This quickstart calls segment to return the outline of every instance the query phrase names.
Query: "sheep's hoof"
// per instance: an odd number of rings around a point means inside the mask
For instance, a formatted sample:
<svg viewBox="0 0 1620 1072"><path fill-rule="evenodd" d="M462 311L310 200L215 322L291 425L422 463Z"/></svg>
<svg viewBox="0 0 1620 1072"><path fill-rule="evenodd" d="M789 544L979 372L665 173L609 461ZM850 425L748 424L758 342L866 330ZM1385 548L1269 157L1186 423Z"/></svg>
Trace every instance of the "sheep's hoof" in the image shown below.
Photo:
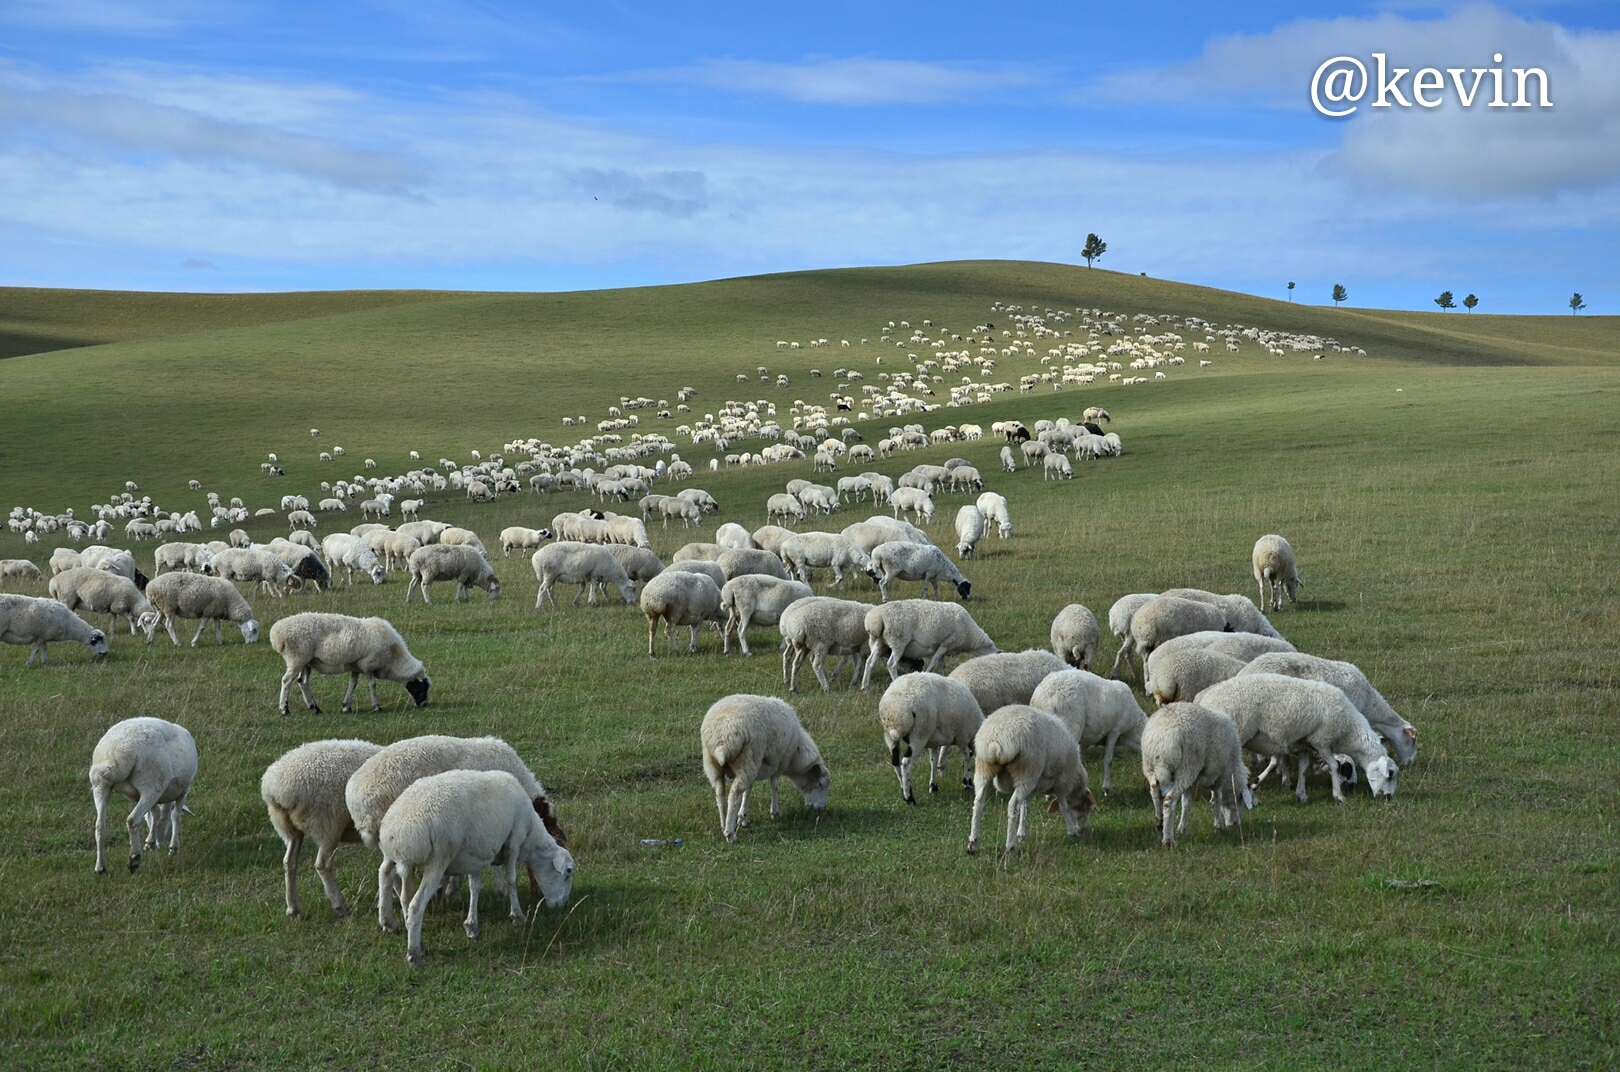
<svg viewBox="0 0 1620 1072"><path fill-rule="evenodd" d="M917 802L914 796L910 794L907 794L902 797L904 801L909 804L915 806Z"/></svg>
<svg viewBox="0 0 1620 1072"><path fill-rule="evenodd" d="M972 842L970 841L967 848L968 855L977 855L978 849L977 842Z"/></svg>
<svg viewBox="0 0 1620 1072"><path fill-rule="evenodd" d="M464 923L464 931L467 938L477 940L481 935L481 929L479 925L475 923Z"/></svg>
<svg viewBox="0 0 1620 1072"><path fill-rule="evenodd" d="M286 909L286 917L292 920L303 920L303 913L298 909L290 907Z"/></svg>
<svg viewBox="0 0 1620 1072"><path fill-rule="evenodd" d="M373 703L372 709L374 713L382 711L382 706L378 703ZM420 703L416 706L422 706Z"/></svg>
<svg viewBox="0 0 1620 1072"><path fill-rule="evenodd" d="M94 873L99 874L108 874L108 869L105 864L97 864L94 868Z"/></svg>
<svg viewBox="0 0 1620 1072"><path fill-rule="evenodd" d="M141 861L141 855L137 853L130 856L128 864L128 869L131 874L135 873L139 868Z"/></svg>
<svg viewBox="0 0 1620 1072"><path fill-rule="evenodd" d="M1104 786L1103 791L1104 795L1110 797L1114 795L1111 786Z"/></svg>
<svg viewBox="0 0 1620 1072"><path fill-rule="evenodd" d="M527 924L527 918L520 908L509 915L510 922L515 926L521 927Z"/></svg>
<svg viewBox="0 0 1620 1072"><path fill-rule="evenodd" d="M351 908L347 903L344 903L333 906L333 912L334 918L341 919L348 918L352 912Z"/></svg>
<svg viewBox="0 0 1620 1072"><path fill-rule="evenodd" d="M421 951L408 951L406 957L408 964L414 967L421 966L425 961L425 952Z"/></svg>
<svg viewBox="0 0 1620 1072"><path fill-rule="evenodd" d="M309 709L310 713L318 715L323 713L321 708L317 705L312 704Z"/></svg>
<svg viewBox="0 0 1620 1072"><path fill-rule="evenodd" d="M395 934L399 933L400 928L397 920L389 920L387 921L379 921L380 928L386 933L391 934Z"/></svg>
<svg viewBox="0 0 1620 1072"><path fill-rule="evenodd" d="M279 710L281 715L286 716L290 716L290 706L285 704L280 706Z"/></svg>

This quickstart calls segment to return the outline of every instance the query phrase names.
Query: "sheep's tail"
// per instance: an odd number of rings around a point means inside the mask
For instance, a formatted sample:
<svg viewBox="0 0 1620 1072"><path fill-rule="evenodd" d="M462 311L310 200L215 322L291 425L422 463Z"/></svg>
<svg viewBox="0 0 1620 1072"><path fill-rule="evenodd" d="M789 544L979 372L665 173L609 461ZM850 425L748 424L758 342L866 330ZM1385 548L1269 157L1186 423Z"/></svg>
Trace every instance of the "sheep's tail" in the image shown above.
<svg viewBox="0 0 1620 1072"><path fill-rule="evenodd" d="M975 757L977 761L999 767L1004 766L1016 757L1003 740L993 737L983 743L983 747L976 747Z"/></svg>
<svg viewBox="0 0 1620 1072"><path fill-rule="evenodd" d="M102 761L91 766L89 773L89 778L92 785L101 784L111 784L120 780L119 774L120 768L118 763L114 761Z"/></svg>

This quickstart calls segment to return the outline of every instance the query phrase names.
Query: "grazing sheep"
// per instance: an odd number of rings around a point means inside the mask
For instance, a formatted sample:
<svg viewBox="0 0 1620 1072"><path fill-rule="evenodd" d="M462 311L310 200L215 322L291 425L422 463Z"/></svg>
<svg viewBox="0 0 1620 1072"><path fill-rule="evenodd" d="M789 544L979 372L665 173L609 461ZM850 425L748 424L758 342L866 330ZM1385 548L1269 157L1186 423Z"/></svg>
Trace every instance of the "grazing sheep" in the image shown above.
<svg viewBox="0 0 1620 1072"><path fill-rule="evenodd" d="M1192 633L1163 642L1155 650L1156 655L1190 648L1217 652L1247 663L1262 655L1275 652L1294 652L1294 646L1285 640L1266 637L1253 633L1217 631L1210 630Z"/></svg>
<svg viewBox="0 0 1620 1072"><path fill-rule="evenodd" d="M664 572L686 572L698 574L707 577L714 582L717 588L722 588L728 581L724 571L717 562L702 560L689 560L672 563Z"/></svg>
<svg viewBox="0 0 1620 1072"><path fill-rule="evenodd" d="M1099 743L1104 744L1103 793L1111 796L1111 766L1116 744L1140 753L1142 729L1147 720L1128 684L1100 677L1085 670L1069 669L1048 675L1034 691L1029 701L1029 705L1052 713L1062 721L1074 737L1083 754L1086 748Z"/></svg>
<svg viewBox="0 0 1620 1072"><path fill-rule="evenodd" d="M1000 448L1000 462L1003 472L1015 473L1018 468L1016 457L1010 446L1005 445Z"/></svg>
<svg viewBox="0 0 1620 1072"><path fill-rule="evenodd" d="M1100 638L1100 630L1094 615L1085 606L1076 603L1067 605L1054 617L1050 631L1050 645L1053 652L1062 658L1068 665L1085 670L1089 670L1096 653Z"/></svg>
<svg viewBox="0 0 1620 1072"><path fill-rule="evenodd" d="M1199 693L1197 704L1227 713L1236 724L1241 745L1262 756L1283 757L1299 754L1299 774L1295 790L1299 803L1307 803L1305 770L1313 756L1329 768L1334 799L1343 803L1346 775L1336 757L1340 752L1363 767L1373 798L1395 795L1398 767L1389 757L1379 735L1339 688L1324 682L1268 673L1241 674Z"/></svg>
<svg viewBox="0 0 1620 1072"><path fill-rule="evenodd" d="M723 835L729 843L738 841L738 828L747 826L747 799L756 780L769 780L772 818L781 818L777 779L785 777L802 793L807 806L818 813L827 806L831 777L816 745L800 723L792 706L777 698L748 694L733 694L718 701L708 709L700 729L704 770L714 790ZM728 796L725 784L728 778L733 782Z"/></svg>
<svg viewBox="0 0 1620 1072"><path fill-rule="evenodd" d="M126 820L130 846L128 868L132 874L140 867L143 846L136 828L145 819L148 828L144 846L150 848L167 839L171 856L180 846L180 813L188 811L186 800L197 771L197 753L192 735L179 725L152 717L136 717L116 723L100 738L93 752L89 781L96 812L95 831L96 855L94 870L98 875L107 873L106 848L107 806L113 790L136 802Z"/></svg>
<svg viewBox="0 0 1620 1072"><path fill-rule="evenodd" d="M889 497L888 502L892 509L896 520L902 511L915 514L924 525L931 524L935 514L935 506L928 492L919 488L898 487Z"/></svg>
<svg viewBox="0 0 1620 1072"><path fill-rule="evenodd" d="M79 567L57 575L48 582L50 595L74 612L109 614L108 638L115 633L117 619L122 616L128 622L132 636L138 629L147 634L147 643L151 643L160 617L134 582L122 576L97 569Z"/></svg>
<svg viewBox="0 0 1620 1072"><path fill-rule="evenodd" d="M505 771L456 769L418 779L402 791L381 822L377 840L383 856L379 872L379 890L398 889L408 933L407 961L415 966L425 961L422 932L426 904L448 874L468 876L469 906L463 929L469 938L479 937L478 904L484 867L501 867L514 926L527 921L516 891L516 869L521 862L536 878L548 908L564 907L571 895L575 864L570 853L556 842L532 808L519 779ZM398 930L391 900L379 900L379 921L386 931ZM411 882L413 871L419 878L414 893Z"/></svg>
<svg viewBox="0 0 1620 1072"><path fill-rule="evenodd" d="M727 549L715 543L689 542L677 550L672 557L671 561L676 564L691 561L715 561L722 552Z"/></svg>
<svg viewBox="0 0 1620 1072"><path fill-rule="evenodd" d="M1262 536L1255 544L1252 554L1253 574L1259 586L1261 596L1260 607L1265 608L1269 602L1271 610L1281 610L1284 590L1290 603L1297 603L1296 590L1304 584L1298 572L1292 547L1283 536L1271 534Z"/></svg>
<svg viewBox="0 0 1620 1072"><path fill-rule="evenodd" d="M733 523L727 523L720 526L716 531L715 543L723 549L752 549L759 546L749 532L740 525Z"/></svg>
<svg viewBox="0 0 1620 1072"><path fill-rule="evenodd" d="M993 492L985 492L979 496L976 504L985 518L987 526L992 522L996 525L998 538L1003 539L1009 538L1013 532L1008 503L1004 496Z"/></svg>
<svg viewBox="0 0 1620 1072"><path fill-rule="evenodd" d="M295 578L292 568L266 548L251 547L247 548L230 548L215 555L212 565L214 575L225 580L256 586L263 592L282 597L285 589L293 585Z"/></svg>
<svg viewBox="0 0 1620 1072"><path fill-rule="evenodd" d="M1128 637L1123 642L1131 645L1137 658L1143 660L1145 681L1145 660L1160 643L1178 636L1200 631L1232 629L1223 608L1208 603L1175 596L1161 595L1144 604L1131 618Z"/></svg>
<svg viewBox="0 0 1620 1072"><path fill-rule="evenodd" d="M879 580L880 575L874 567L867 552L849 538L840 534L817 532L808 532L791 536L780 544L778 553L790 571L806 584L811 584L815 568L831 568L835 575L828 589L843 585L845 571L864 573L875 582Z"/></svg>
<svg viewBox="0 0 1620 1072"><path fill-rule="evenodd" d="M56 575L69 569L76 568L86 565L83 559L82 553L69 548L58 548L53 551L48 563L51 574Z"/></svg>
<svg viewBox="0 0 1620 1072"><path fill-rule="evenodd" d="M1338 687L1369 723L1388 742L1400 767L1409 766L1416 758L1417 730L1394 710L1353 663L1291 652L1258 655L1241 670L1240 675L1266 673L1324 682Z"/></svg>
<svg viewBox="0 0 1620 1072"><path fill-rule="evenodd" d="M580 598L588 593L590 606L598 606L598 591L609 585L616 587L627 604L635 602L635 587L616 557L605 546L565 541L544 546L531 557L531 565L540 584L534 609L539 610L548 594L556 606L554 587L558 583L579 585L579 589L570 606L577 606Z"/></svg>
<svg viewBox="0 0 1620 1072"><path fill-rule="evenodd" d="M245 644L258 641L260 628L251 606L231 582L222 578L186 573L170 573L154 579L148 586L146 594L155 610L162 616L162 623L175 646L180 644L175 624L177 618L199 619L199 626L190 646L196 647L207 624L211 621L215 623L217 643L223 644L222 622L229 620L239 625Z"/></svg>
<svg viewBox="0 0 1620 1072"><path fill-rule="evenodd" d="M424 545L440 543L441 534L453 527L445 523L431 520L417 520L401 524L395 531L400 534L417 539ZM357 531L355 535L363 535Z"/></svg>
<svg viewBox="0 0 1620 1072"><path fill-rule="evenodd" d="M1027 815L1029 798L1040 793L1054 797L1069 836L1076 837L1086 830L1095 801L1089 790L1086 771L1074 738L1061 721L1051 714L1026 705L1014 705L999 709L986 718L974 737L974 800L967 852L976 854L983 809L990 787L1009 794L1006 851L1013 854L1027 835Z"/></svg>
<svg viewBox="0 0 1620 1072"><path fill-rule="evenodd" d="M322 540L322 551L326 561L334 571L340 568L344 570L348 583L352 586L354 570L358 570L370 576L374 584L383 584L385 580L385 566L360 537L350 534L333 533Z"/></svg>
<svg viewBox="0 0 1620 1072"><path fill-rule="evenodd" d="M957 536L956 548L959 558L974 556L977 542L984 536L986 529L986 519L978 507L970 504L960 507L955 519L955 528Z"/></svg>
<svg viewBox="0 0 1620 1072"><path fill-rule="evenodd" d="M872 552L872 567L881 574L878 581L882 600L887 601L889 584L896 580L921 581L923 598L927 597L930 585L932 585L935 599L941 598L941 581L952 583L960 599L965 601L970 598L971 585L940 548L930 545L922 545L906 542L891 542L878 545Z"/></svg>
<svg viewBox="0 0 1620 1072"><path fill-rule="evenodd" d="M632 545L612 544L606 546L606 550L617 560L631 582L637 585L644 584L663 571L664 565L650 549Z"/></svg>
<svg viewBox="0 0 1620 1072"><path fill-rule="evenodd" d="M425 603L430 604L429 588L433 582L452 579L456 583L455 601L462 602L468 589L477 588L487 590L490 602L498 598L501 587L492 567L482 553L469 546L445 545L441 543L422 547L412 554L409 560L411 578L407 589L406 602L410 602L411 595L419 586Z"/></svg>
<svg viewBox="0 0 1620 1072"><path fill-rule="evenodd" d="M438 543L445 546L454 546L469 547L479 552L479 554L487 556L487 549L475 532L469 529L452 526L440 531Z"/></svg>
<svg viewBox="0 0 1620 1072"><path fill-rule="evenodd" d="M1025 465L1030 466L1042 461L1049 453L1049 449L1045 444L1035 440L1027 440L1021 444L1020 449L1023 455Z"/></svg>
<svg viewBox="0 0 1620 1072"><path fill-rule="evenodd" d="M767 502L767 517L769 521L779 517L784 518L792 518L794 522L804 520L806 513L806 508L796 496L783 493L778 493L770 496Z"/></svg>
<svg viewBox="0 0 1620 1072"><path fill-rule="evenodd" d="M655 657L654 641L659 620L666 622L666 633L671 653L675 651L673 631L677 626L688 626L690 630L689 652L695 652L698 626L706 622L714 622L719 629L726 619L721 604L721 588L707 575L673 568L662 573L647 584L640 595L639 604L648 621L649 633L649 657Z"/></svg>
<svg viewBox="0 0 1620 1072"><path fill-rule="evenodd" d="M731 633L735 631L745 656L751 656L745 631L752 625L773 626L779 622L782 612L795 601L812 596L813 592L807 583L760 574L744 574L727 581L721 590L721 604L728 614L723 628L724 650L728 654Z"/></svg>
<svg viewBox="0 0 1620 1072"><path fill-rule="evenodd" d="M426 704L431 682L422 663L410 654L402 637L390 622L378 617L357 618L339 614L304 612L277 621L270 629L270 645L285 660L286 672L282 679L278 705L282 714L289 714L289 692L295 680L311 713L321 714L309 687L310 673L335 674L348 673L352 679L341 705L345 713L353 712L353 700L361 675L367 676L373 712L382 709L375 690L378 679L396 682L404 686L418 709Z"/></svg>
<svg viewBox="0 0 1620 1072"><path fill-rule="evenodd" d="M1270 624L1258 607L1245 596L1238 594L1221 595L1201 589L1185 588L1167 589L1162 595L1202 602L1221 609L1226 617L1226 625L1231 631L1252 633L1275 639L1282 639L1281 635Z"/></svg>
<svg viewBox="0 0 1620 1072"><path fill-rule="evenodd" d="M44 579L42 571L36 564L29 560L23 559L2 559L0 563L0 580L14 578L26 581L40 581Z"/></svg>
<svg viewBox="0 0 1620 1072"><path fill-rule="evenodd" d="M783 677L791 692L797 692L798 674L806 656L824 692L830 692L830 682L824 665L830 655L840 659L833 672L837 675L846 658L853 658L854 669L850 684L852 688L861 675L869 642L865 621L872 604L834 598L813 596L795 601L782 612L778 625L782 638Z"/></svg>
<svg viewBox="0 0 1620 1072"><path fill-rule="evenodd" d="M73 641L86 645L95 656L104 656L108 650L107 635L89 624L55 599L0 593L0 642L16 645L26 645L32 648L24 669L31 666L35 657L40 657L42 665L48 665L48 643Z"/></svg>
<svg viewBox="0 0 1620 1072"><path fill-rule="evenodd" d="M228 536L228 541L231 546L237 548L246 548L251 546L252 540L248 533L244 530L239 528L231 530Z"/></svg>
<svg viewBox="0 0 1620 1072"><path fill-rule="evenodd" d="M549 530L528 528L520 526L512 526L502 530L500 540L503 551L503 557L509 557L514 549L522 550L537 549L543 545L550 535Z"/></svg>
<svg viewBox="0 0 1620 1072"><path fill-rule="evenodd" d="M929 792L937 792L947 749L954 745L962 750L964 761L963 786L972 787L973 739L983 721L982 710L970 690L960 681L930 673L907 674L891 683L880 700L878 713L892 765L896 768L905 802L915 804L911 775L914 752L925 748L929 761Z"/></svg>
<svg viewBox="0 0 1620 1072"><path fill-rule="evenodd" d="M1166 652L1163 648L1157 649L1146 660L1144 691L1161 706L1175 701L1190 702L1203 690L1239 674L1246 666L1242 660L1210 649L1193 647L1179 647Z"/></svg>
<svg viewBox="0 0 1620 1072"><path fill-rule="evenodd" d="M289 530L310 529L318 527L318 522L312 513L307 510L301 509L289 512L287 516L289 523Z"/></svg>
<svg viewBox="0 0 1620 1072"><path fill-rule="evenodd" d="M721 551L716 559L727 580L743 575L765 575L785 580L791 579L791 575L779 557L771 552L758 549L735 549Z"/></svg>
<svg viewBox="0 0 1620 1072"><path fill-rule="evenodd" d="M782 545L789 539L797 535L793 530L774 525L765 525L754 531L751 535L754 546L781 555Z"/></svg>
<svg viewBox="0 0 1620 1072"><path fill-rule="evenodd" d="M898 677L901 658L928 660L922 669L932 672L944 656L963 653L979 656L997 653L995 645L960 604L909 598L879 605L868 611L865 620L869 641L869 657L862 680L862 689L869 687L873 668L887 652L886 664L892 680Z"/></svg>
<svg viewBox="0 0 1620 1072"><path fill-rule="evenodd" d="M1162 832L1162 844L1173 848L1177 839L1187 833L1193 789L1211 789L1215 809L1214 828L1218 831L1238 826L1247 810L1255 806L1236 725L1225 712L1194 703L1177 701L1162 708L1149 720L1141 736L1142 766L1154 808L1155 824ZM1181 806L1179 825L1173 820L1177 800Z"/></svg>
<svg viewBox="0 0 1620 1072"><path fill-rule="evenodd" d="M422 542L413 536L395 531L385 533L381 541L383 565L386 570L407 569L410 556L423 546Z"/></svg>
<svg viewBox="0 0 1620 1072"><path fill-rule="evenodd" d="M667 528L671 517L681 518L684 527L701 526L704 514L702 506L693 500L676 497L669 497L659 502L658 509L663 518L663 526Z"/></svg>
<svg viewBox="0 0 1620 1072"><path fill-rule="evenodd" d="M1067 664L1053 653L1040 649L1031 649L1020 652L998 652L969 659L955 668L949 676L969 687L982 710L992 712L1008 705L1031 703L1030 698L1047 675L1067 670Z"/></svg>
<svg viewBox="0 0 1620 1072"><path fill-rule="evenodd" d="M908 542L930 546L933 542L919 529L907 522L876 514L865 521L855 523L842 530L841 535L849 539L869 555L880 544L892 542Z"/></svg>
<svg viewBox="0 0 1620 1072"><path fill-rule="evenodd" d="M1072 479L1073 474L1069 459L1061 453L1053 453L1043 456L1043 480L1052 479Z"/></svg>
<svg viewBox="0 0 1620 1072"><path fill-rule="evenodd" d="M261 778L261 792L271 823L285 844L284 867L286 913L289 918L302 919L297 887L297 873L305 836L313 838L316 848L314 867L336 917L343 918L351 912L338 884L334 856L340 841L360 841L345 802L345 787L351 775L382 747L362 739L312 741L288 751L268 767Z"/></svg>

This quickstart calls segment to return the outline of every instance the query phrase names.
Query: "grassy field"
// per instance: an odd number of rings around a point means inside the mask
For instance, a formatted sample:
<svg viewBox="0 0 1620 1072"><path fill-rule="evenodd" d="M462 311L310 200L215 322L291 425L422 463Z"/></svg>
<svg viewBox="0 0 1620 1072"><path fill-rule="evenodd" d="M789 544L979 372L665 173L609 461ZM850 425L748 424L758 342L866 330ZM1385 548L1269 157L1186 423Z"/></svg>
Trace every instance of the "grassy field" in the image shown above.
<svg viewBox="0 0 1620 1072"><path fill-rule="evenodd" d="M991 263L804 274L637 291L563 295L326 295L225 298L0 291L0 336L103 341L0 360L0 504L83 509L133 480L171 509L202 506L186 479L261 506L378 459L384 472L533 434L564 442L561 415L601 417L620 394L666 397L690 383L699 415L727 398L824 399L835 365L871 368L877 349L775 351L775 339L872 338L888 319L973 326L995 301L1181 315L1327 335L1368 349L1369 358L1225 356L1156 384L1016 396L922 422L1053 418L1107 405L1127 452L1057 485L1030 471L988 478L1011 502L1016 536L981 544L970 610L1004 650L1043 645L1056 610L1078 600L1102 617L1120 594L1184 585L1255 594L1247 554L1261 532L1289 535L1308 585L1273 621L1301 650L1355 661L1422 735L1394 802L1335 805L1322 784L1306 806L1269 787L1239 835L1214 835L1206 803L1176 851L1158 849L1139 766L1127 752L1084 840L1043 813L1022 856L965 855L968 795L955 789L906 807L883 751L872 692L805 693L794 702L833 770L832 806L817 821L788 789L779 823L759 803L739 845L724 844L698 757L697 729L707 705L731 691L783 694L771 637L746 661L705 635L696 656L645 656L645 619L627 606L536 611L529 562L497 559L502 599L404 606L401 582L256 603L264 623L302 608L389 616L434 674L433 702L418 712L388 685L382 713L336 714L341 679L316 680L325 715L275 711L281 662L266 644L176 649L120 634L105 662L62 646L48 668L23 670L24 649L0 647L0 818L11 833L0 850L0 1036L7 1068L125 1068L421 1064L449 1067L936 1067L1009 1060L1046 1068L1088 1059L1124 1067L1613 1067L1620 1058L1616 645L1620 326L1613 318L1519 318L1320 309L1063 266ZM256 793L260 772L287 747L327 736L390 741L425 732L505 736L551 789L580 864L573 905L511 929L486 893L484 938L466 941L455 906L430 911L422 970L371 919L376 861L357 845L339 852L340 879L358 914L334 921L305 865L305 922L283 918L279 844ZM107 725L138 713L179 720L196 736L202 763L180 854L150 854L139 875L93 876L87 757ZM661 556L727 520L761 525L765 497L807 464L698 475L723 508L698 532L652 531ZM509 523L542 524L583 495L445 501L424 512L492 536ZM885 473L959 453L994 474L990 441L896 456ZM761 363L794 379L785 390L733 380ZM49 555L4 532L0 557ZM265 452L281 454L284 481L258 473ZM340 443L352 469L314 460ZM642 848L640 838L678 838L681 848ZM960 500L944 498L937 542Z"/></svg>

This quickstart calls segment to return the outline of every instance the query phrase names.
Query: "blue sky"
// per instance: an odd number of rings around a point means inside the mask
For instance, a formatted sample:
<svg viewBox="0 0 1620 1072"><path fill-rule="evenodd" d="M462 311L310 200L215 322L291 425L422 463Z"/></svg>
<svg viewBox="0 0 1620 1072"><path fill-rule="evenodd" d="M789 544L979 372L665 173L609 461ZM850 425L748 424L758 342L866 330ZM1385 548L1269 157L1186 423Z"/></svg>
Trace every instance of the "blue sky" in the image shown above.
<svg viewBox="0 0 1620 1072"><path fill-rule="evenodd" d="M1295 279L1297 300L1325 303L1339 281L1357 305L1423 308L1443 289L1480 294L1485 312L1559 312L1576 289L1595 313L1620 308L1620 4L1342 4L1224 3L779 4L601 3L593 5L233 0L0 0L0 284L201 290L427 287L545 290L674 282L766 271L978 257L1076 260L1088 230L1109 241L1104 267L1278 296ZM1309 79L1325 58L1382 52L1401 68L1545 68L1554 108L1462 108L1448 88L1438 108L1368 109L1336 121L1311 110Z"/></svg>

